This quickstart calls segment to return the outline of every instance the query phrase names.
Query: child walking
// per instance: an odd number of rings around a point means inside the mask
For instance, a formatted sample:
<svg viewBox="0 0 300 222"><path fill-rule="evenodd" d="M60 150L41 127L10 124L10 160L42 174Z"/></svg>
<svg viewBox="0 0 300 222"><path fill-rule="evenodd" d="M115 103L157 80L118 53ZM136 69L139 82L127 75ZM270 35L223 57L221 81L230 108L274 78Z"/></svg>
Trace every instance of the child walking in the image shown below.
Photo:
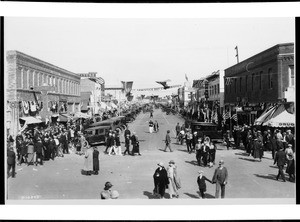
<svg viewBox="0 0 300 222"><path fill-rule="evenodd" d="M206 188L206 184L205 180L206 180L211 183L212 183L212 181L206 178L203 174L204 173L202 170L198 172L199 174L198 179L197 177L197 181L200 193L200 196L203 200L205 197Z"/></svg>

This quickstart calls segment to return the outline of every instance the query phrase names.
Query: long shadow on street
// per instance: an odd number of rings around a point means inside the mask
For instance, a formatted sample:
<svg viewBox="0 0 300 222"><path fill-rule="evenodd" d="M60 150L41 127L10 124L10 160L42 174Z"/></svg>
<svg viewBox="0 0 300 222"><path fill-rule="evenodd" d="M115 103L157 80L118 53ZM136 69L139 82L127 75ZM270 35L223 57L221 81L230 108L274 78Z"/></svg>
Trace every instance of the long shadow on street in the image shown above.
<svg viewBox="0 0 300 222"><path fill-rule="evenodd" d="M251 159L243 158L239 157L239 159L253 162L259 162L254 159Z"/></svg>
<svg viewBox="0 0 300 222"><path fill-rule="evenodd" d="M277 175L272 174L264 175L254 174L255 176L265 179L275 180L276 182L276 177Z"/></svg>
<svg viewBox="0 0 300 222"><path fill-rule="evenodd" d="M193 165L198 166L198 162L195 160L191 160L193 161L185 161L185 162Z"/></svg>

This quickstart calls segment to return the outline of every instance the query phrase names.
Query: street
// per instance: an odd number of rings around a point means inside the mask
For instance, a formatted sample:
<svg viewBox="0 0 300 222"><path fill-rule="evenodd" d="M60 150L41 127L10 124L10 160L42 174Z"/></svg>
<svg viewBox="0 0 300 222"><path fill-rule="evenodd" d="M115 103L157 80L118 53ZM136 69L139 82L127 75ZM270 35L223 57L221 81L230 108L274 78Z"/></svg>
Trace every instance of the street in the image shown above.
<svg viewBox="0 0 300 222"><path fill-rule="evenodd" d="M149 113L142 113L138 115L135 121L129 124L129 129L136 132L140 141L140 151L143 156L109 156L103 153L105 146L99 146L100 158L100 170L99 175L86 176L80 174L83 167L84 157L77 155L73 152L55 160L45 161L43 166L28 166L24 164L16 167L16 178L7 178L8 200L21 200L80 199L100 199L100 193L103 189L106 181L110 181L113 185L112 190L117 190L120 195L119 199L153 199L153 174L159 162L163 162L166 168L169 161L174 160L178 168L178 172L181 179L182 187L179 191L181 199L199 199L199 193L196 180L200 169L204 171L206 177L211 179L220 159L223 159L228 170L229 178L225 198L295 198L295 183L289 182L276 181L277 167L273 162L270 152L266 152L261 162L254 161L253 157L246 155L244 150L227 150L223 144L217 143L216 164L213 168L198 167L194 153L189 154L185 145L177 145L175 137L175 126L178 122L182 124L184 120L180 117L164 113L159 109L154 109L153 120L157 120L159 124L159 132L150 134L148 129ZM172 148L175 152L164 152L164 139L168 128L171 132ZM206 198L210 199L215 197L215 185L207 182ZM121 136L122 151L125 151L123 132ZM167 189L165 199L169 198Z"/></svg>

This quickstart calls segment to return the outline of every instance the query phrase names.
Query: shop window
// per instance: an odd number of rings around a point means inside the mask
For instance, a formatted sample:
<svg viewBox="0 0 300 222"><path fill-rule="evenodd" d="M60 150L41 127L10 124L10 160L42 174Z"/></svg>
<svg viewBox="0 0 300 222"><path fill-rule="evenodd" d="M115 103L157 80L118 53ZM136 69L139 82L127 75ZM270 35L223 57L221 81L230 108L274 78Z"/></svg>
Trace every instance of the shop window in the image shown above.
<svg viewBox="0 0 300 222"><path fill-rule="evenodd" d="M268 86L269 84L269 89L272 89L273 87L272 71L272 68L269 68L268 71L268 84L269 82Z"/></svg>
<svg viewBox="0 0 300 222"><path fill-rule="evenodd" d="M263 71L261 71L259 75L259 89L262 90L262 81Z"/></svg>
<svg viewBox="0 0 300 222"><path fill-rule="evenodd" d="M289 85L290 87L294 87L295 85L294 69L294 65L290 65L292 66L289 66Z"/></svg>

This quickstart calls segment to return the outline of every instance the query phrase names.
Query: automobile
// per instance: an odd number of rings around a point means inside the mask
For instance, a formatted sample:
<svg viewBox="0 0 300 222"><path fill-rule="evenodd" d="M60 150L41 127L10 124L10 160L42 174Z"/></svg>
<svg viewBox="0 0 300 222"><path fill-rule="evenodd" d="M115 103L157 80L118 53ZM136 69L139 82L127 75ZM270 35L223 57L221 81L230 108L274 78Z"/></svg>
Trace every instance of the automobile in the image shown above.
<svg viewBox="0 0 300 222"><path fill-rule="evenodd" d="M207 122L203 122L191 121L190 124L192 132L192 133L197 132L197 135L201 137L205 136L203 135L210 137L211 140L218 140L223 139L223 137L222 130L218 128L218 125L213 123Z"/></svg>
<svg viewBox="0 0 300 222"><path fill-rule="evenodd" d="M113 117L109 119L102 121L93 123L89 125L89 127L102 126L110 126L110 129L114 131L117 130L121 131L120 132L124 129L126 125L126 121L125 116L116 116L118 117Z"/></svg>
<svg viewBox="0 0 300 222"><path fill-rule="evenodd" d="M105 125L103 126L96 126L89 128L85 130L86 134L86 139L90 144L91 146L95 146L105 144L106 142L106 134L107 136L109 129L110 131L110 127L109 125Z"/></svg>

